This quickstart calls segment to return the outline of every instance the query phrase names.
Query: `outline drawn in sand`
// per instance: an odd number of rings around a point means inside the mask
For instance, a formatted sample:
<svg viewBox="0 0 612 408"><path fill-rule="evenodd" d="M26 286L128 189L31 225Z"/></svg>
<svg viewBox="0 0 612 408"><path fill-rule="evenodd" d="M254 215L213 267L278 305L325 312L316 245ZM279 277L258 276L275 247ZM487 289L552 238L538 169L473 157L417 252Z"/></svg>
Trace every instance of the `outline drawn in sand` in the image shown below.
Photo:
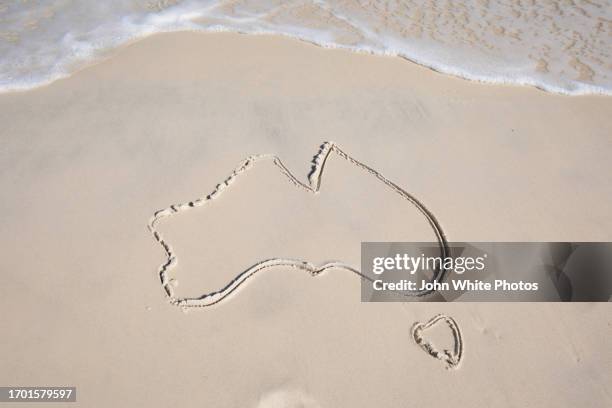
<svg viewBox="0 0 612 408"><path fill-rule="evenodd" d="M421 202L397 185L372 168L355 159L343 151L334 142L326 142L321 145L319 152L314 156L312 168L308 176L308 184L301 182L286 167L278 156L269 154L249 156L238 165L229 176L208 195L185 203L172 205L156 212L149 221L148 228L154 238L162 247L166 255L166 260L159 268L159 276L161 284L170 303L174 305L187 308L211 306L218 303L236 290L244 281L258 272L272 267L290 267L306 271L315 277L327 269L337 268L348 270L369 281L374 281L351 266L340 262L333 262L317 265L303 260L275 258L258 262L239 274L224 287L216 291L204 294L198 297L182 298L174 296L174 289L169 278L169 272L177 266L177 256L171 245L156 228L159 222L163 219L205 205L209 202L218 198L238 177L243 175L256 164L263 161L272 161L294 186L316 195L319 191L325 163L332 152L375 177L417 208L427 219L435 234L439 244L442 258L450 256L450 249L444 233L436 218ZM442 281L448 271L442 267L434 272L432 280ZM405 295L419 297L431 294L432 290L414 291Z"/></svg>
<svg viewBox="0 0 612 408"><path fill-rule="evenodd" d="M446 363L446 369L453 369L458 367L463 356L463 344L461 332L458 325L454 319L448 316L441 314L435 316L426 323L425 324L418 322L415 323L412 328L412 336L417 345L423 349L427 353L431 356ZM452 351L445 349L441 351L437 349L429 342L423 338L423 332L435 325L440 321L444 321L450 329L454 340L454 346Z"/></svg>

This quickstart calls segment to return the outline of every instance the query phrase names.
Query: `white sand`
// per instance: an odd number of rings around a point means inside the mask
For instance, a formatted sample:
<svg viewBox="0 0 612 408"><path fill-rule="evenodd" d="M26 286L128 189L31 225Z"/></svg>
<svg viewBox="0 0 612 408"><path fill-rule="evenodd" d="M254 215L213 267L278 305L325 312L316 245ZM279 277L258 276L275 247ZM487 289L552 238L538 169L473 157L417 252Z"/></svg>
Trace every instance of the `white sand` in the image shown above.
<svg viewBox="0 0 612 408"><path fill-rule="evenodd" d="M156 272L165 255L146 228L154 211L207 194L247 155L276 153L305 182L312 158L322 141L331 140L419 198L437 216L450 240L611 240L612 100L605 97L561 97L526 88L481 85L440 75L402 60L328 50L282 38L229 35L165 34L129 46L110 59L50 86L29 92L0 95L0 173L4 283L0 295L2 337L0 385L77 385L79 406L284 407L381 407L412 406L502 407L515 406L602 407L611 405L612 355L609 344L612 327L609 304L360 304L358 279L348 271L329 271L315 278L302 271L280 268L255 277L235 296L214 308L184 313L167 303ZM176 292L183 297L216 290L253 262L272 256L296 256L318 262L338 258L354 263L362 239L434 239L428 224L414 208L387 196L344 161L330 161L319 195L304 196L270 165L260 169L212 207L177 216L161 226L180 255ZM465 350L460 368L448 370L413 343L410 328L417 321L424 323L439 312L453 317L461 329Z"/></svg>

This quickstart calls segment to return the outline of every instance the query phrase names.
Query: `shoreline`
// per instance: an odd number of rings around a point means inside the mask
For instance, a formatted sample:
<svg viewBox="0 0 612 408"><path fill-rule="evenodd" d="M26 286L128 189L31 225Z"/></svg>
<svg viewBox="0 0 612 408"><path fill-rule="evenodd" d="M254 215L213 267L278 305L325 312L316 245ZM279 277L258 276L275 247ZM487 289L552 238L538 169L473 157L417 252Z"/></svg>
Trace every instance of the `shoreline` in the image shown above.
<svg viewBox="0 0 612 408"><path fill-rule="evenodd" d="M178 34L197 35L231 35L261 37L265 38L274 37L296 41L315 46L325 50L335 50L370 56L397 59L431 71L434 73L459 79L475 84L492 86L526 88L535 89L546 94L569 97L612 97L612 90L590 89L598 86L581 84L586 89L579 91L575 91L544 85L532 78L518 81L495 78L486 78L473 74L443 68L437 65L433 65L417 58L410 57L397 52L382 52L371 49L354 48L346 45L321 42L291 34L263 31L256 32L242 31L229 28L222 28L218 29L192 29L161 31L150 34L141 34L122 43L105 49L96 51L97 55L87 60L71 63L79 66L68 73L57 74L51 79L45 80L35 85L10 87L5 89L0 89L0 95L32 91L52 85L57 82L68 79L82 71L103 63L107 60L113 58L124 50L142 41L146 41L159 36Z"/></svg>

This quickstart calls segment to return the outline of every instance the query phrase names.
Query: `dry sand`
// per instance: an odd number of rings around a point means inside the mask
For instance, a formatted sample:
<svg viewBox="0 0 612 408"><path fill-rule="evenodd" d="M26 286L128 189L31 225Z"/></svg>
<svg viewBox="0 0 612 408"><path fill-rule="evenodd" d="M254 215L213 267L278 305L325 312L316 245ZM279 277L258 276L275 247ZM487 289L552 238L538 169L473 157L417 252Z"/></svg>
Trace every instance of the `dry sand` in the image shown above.
<svg viewBox="0 0 612 408"><path fill-rule="evenodd" d="M276 267L253 279L234 296L211 309L183 311L167 302L157 274L165 255L146 228L154 211L208 194L246 156L263 153L278 154L293 174L305 181L320 143L331 140L420 199L437 217L450 240L611 240L612 98L600 97L561 97L528 88L481 85L441 75L399 59L354 54L276 37L181 33L158 35L120 50L112 58L44 88L0 96L0 162L2 267L0 385L77 385L79 407L392 407L403 406L510 407L604 407L612 405L611 309L609 304L488 304L359 303L359 280L347 270L329 270L315 278L303 271ZM357 264L360 240L434 239L431 228L419 212L370 180L344 160L331 160L318 196L298 190L272 165L258 167L212 206L180 214L159 227L172 241L181 263L171 274L180 284L173 289L182 297L216 290L254 262L271 257L300 257L316 262L338 259ZM424 323L439 312L454 318L461 330L465 351L460 367L450 371L415 345L410 328L417 321Z"/></svg>

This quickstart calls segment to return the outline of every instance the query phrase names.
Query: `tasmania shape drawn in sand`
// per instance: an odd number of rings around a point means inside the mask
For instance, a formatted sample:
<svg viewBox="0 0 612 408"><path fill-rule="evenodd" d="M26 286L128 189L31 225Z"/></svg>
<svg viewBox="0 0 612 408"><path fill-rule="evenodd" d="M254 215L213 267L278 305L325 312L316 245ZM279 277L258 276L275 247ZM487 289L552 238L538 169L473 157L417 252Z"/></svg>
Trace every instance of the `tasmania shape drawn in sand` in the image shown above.
<svg viewBox="0 0 612 408"><path fill-rule="evenodd" d="M458 368L463 356L463 343L460 329L455 320L448 316L440 314L435 316L426 323L422 323L418 322L413 325L412 332L413 339L419 347L431 356L445 362L448 369ZM453 350L439 350L430 342L425 339L423 335L424 332L441 322L446 323L452 334L454 342Z"/></svg>
<svg viewBox="0 0 612 408"><path fill-rule="evenodd" d="M305 260L276 258L259 261L240 273L221 289L195 297L176 297L169 275L170 271L177 266L177 257L175 251L170 244L156 228L162 219L200 207L220 197L237 179L245 174L258 163L265 161L272 161L279 170L294 186L303 190L307 193L318 194L326 161L333 153L356 166L386 185L394 192L416 207L426 218L433 230L439 243L442 258L450 256L450 250L444 232L433 214L419 201L403 189L372 168L353 158L333 142L325 142L314 157L307 184L300 181L289 171L278 156L266 154L249 156L239 164L225 180L221 183L208 195L185 203L172 205L155 213L149 222L148 227L154 238L162 247L166 255L166 261L159 267L159 275L161 284L170 303L184 308L205 307L217 304L235 291L247 279L262 270L277 267L286 267L295 268L309 272L312 276L316 276L326 270L334 268L348 270L369 281L373 280L353 267L342 262L331 262L320 265L313 264ZM432 280L442 281L447 271L443 268L435 271ZM415 296L419 297L431 294L431 290L411 292L408 296Z"/></svg>

